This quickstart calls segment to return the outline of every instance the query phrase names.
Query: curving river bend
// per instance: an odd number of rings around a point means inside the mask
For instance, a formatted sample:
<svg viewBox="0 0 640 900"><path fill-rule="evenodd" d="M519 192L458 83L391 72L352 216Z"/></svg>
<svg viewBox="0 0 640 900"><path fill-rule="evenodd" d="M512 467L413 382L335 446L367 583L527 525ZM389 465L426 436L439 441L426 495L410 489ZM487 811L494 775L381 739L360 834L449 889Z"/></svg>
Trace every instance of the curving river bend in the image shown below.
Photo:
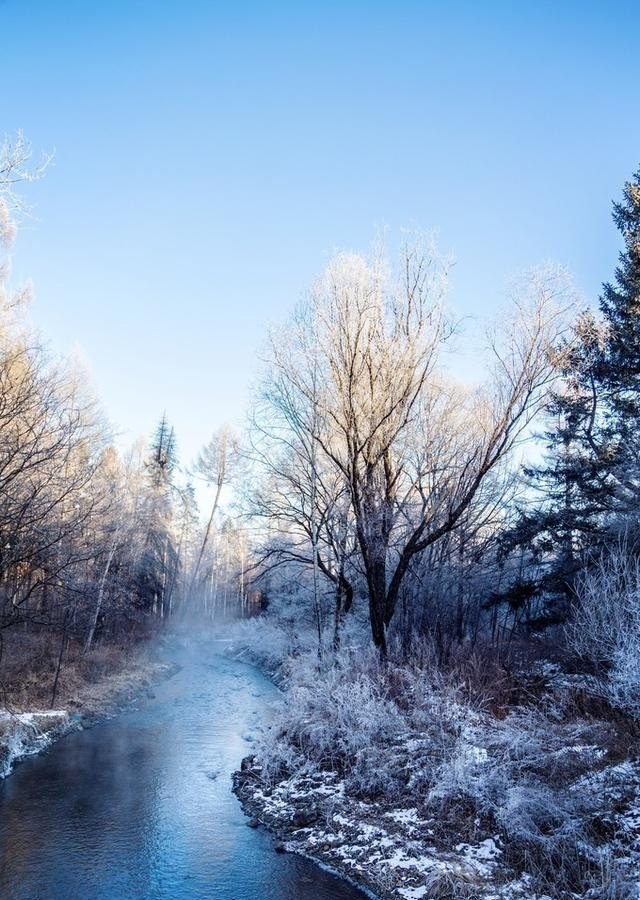
<svg viewBox="0 0 640 900"><path fill-rule="evenodd" d="M4 900L286 900L355 900L365 895L302 858L274 852L272 838L261 829L250 829L231 788L230 776L250 749L249 739L276 694L276 688L253 668L215 654L215 647L201 645L189 650L172 651L171 658L183 668L124 714L88 730L70 734L53 745L46 754L26 760L0 786L0 897Z"/></svg>

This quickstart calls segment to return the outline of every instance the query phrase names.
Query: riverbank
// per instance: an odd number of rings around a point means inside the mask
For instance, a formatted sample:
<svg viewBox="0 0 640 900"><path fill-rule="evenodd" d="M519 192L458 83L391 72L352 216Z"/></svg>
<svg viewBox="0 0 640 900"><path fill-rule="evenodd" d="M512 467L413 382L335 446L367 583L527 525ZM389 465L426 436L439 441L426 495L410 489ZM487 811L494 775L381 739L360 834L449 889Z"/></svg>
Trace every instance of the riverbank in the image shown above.
<svg viewBox="0 0 640 900"><path fill-rule="evenodd" d="M323 667L314 655L281 662L276 671L285 696L279 710L234 778L234 786L247 814L275 834L280 847L314 859L385 900L443 900L448 897L481 900L553 900L576 898L628 900L640 897L640 761L637 728L629 719L592 701L583 680L544 662L521 688L527 703L512 700L499 707L479 703L429 669L392 663L382 670L360 653L339 657ZM242 655L259 663L264 658L273 672L273 653L258 639Z"/></svg>
<svg viewBox="0 0 640 900"><path fill-rule="evenodd" d="M107 651L109 665L105 664L105 653L98 652L93 659L77 660L63 668L59 680L54 709L47 709L42 691L23 685L18 698L19 706L12 702L0 711L0 779L8 776L17 762L26 757L42 752L56 740L73 730L90 727L105 719L118 714L143 693L152 693L152 685L176 672L177 667L158 658L157 647L143 644L117 652Z"/></svg>
<svg viewBox="0 0 640 900"><path fill-rule="evenodd" d="M0 787L0 896L17 900L32 900L36 897L103 900L125 897L129 900L263 900L362 900L362 893L298 855L274 853L272 841L264 831L248 828L240 804L231 790L231 775L249 749L259 721L267 721L278 692L254 667L232 662L220 655L215 639L195 628L191 634L172 635L161 652L163 657L180 665L178 673L153 685L154 700L143 695L120 714L96 727L70 733L37 757L24 761Z"/></svg>
<svg viewBox="0 0 640 900"><path fill-rule="evenodd" d="M562 897L629 898L640 896L640 804L640 759L612 762L609 749L581 743L577 743L548 748L548 755L540 760L540 767L554 773L555 792L542 795L527 786L509 788L511 827L472 807L471 792L463 783L482 780L482 770L491 766L489 755L476 745L469 745L469 757L465 762L455 753L450 764L459 769L460 783L455 791L448 786L440 804L429 802L428 793L416 790L412 796L366 798L349 789L338 772L301 767L274 779L256 755L246 758L233 784L247 814L275 834L280 848L312 857L383 900L422 900L428 898L469 898L491 900L548 900ZM399 735L395 746L398 768L420 777L430 735ZM583 865L584 892L575 892L564 887L552 888L554 866L560 883L569 877L565 867ZM558 853L568 852L565 860L554 852L552 831L567 814L568 802L577 818L582 807L582 821L571 821L564 830L565 846L558 846ZM545 816L549 847L535 845L533 818ZM534 761L522 759L524 769ZM518 751L527 757L524 745Z"/></svg>
<svg viewBox="0 0 640 900"><path fill-rule="evenodd" d="M518 891L512 886L508 894L496 892L495 885L488 884L499 849L492 838L475 847L458 845L455 853L438 852L432 842L433 830L420 820L417 808L401 809L391 803L368 803L345 794L344 785L331 771L320 775L295 775L273 786L263 776L263 768L255 757L247 757L243 762L243 769L234 777L234 789L252 823L263 825L276 837L278 850L304 855L335 872L380 900L419 900L423 898L460 897L471 898L490 897L531 898L524 883Z"/></svg>

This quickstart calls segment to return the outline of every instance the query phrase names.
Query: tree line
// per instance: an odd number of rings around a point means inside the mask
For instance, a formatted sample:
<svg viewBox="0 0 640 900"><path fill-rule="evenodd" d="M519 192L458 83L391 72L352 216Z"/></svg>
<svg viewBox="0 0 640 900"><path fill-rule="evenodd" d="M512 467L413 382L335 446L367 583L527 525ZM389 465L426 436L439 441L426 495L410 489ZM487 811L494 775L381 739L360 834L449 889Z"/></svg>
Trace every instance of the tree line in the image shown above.
<svg viewBox="0 0 640 900"><path fill-rule="evenodd" d="M202 452L191 474L180 471L174 430L163 415L149 442L138 441L129 451L119 450L95 400L85 386L86 379L71 363L55 359L28 323L29 290L12 287L10 256L21 220L28 214L20 189L41 176L45 164L32 166L30 144L20 135L0 145L0 251L4 253L0 270L0 663L3 645L26 653L30 637L48 652L55 643L56 681L65 656L72 646L76 656L90 654L96 643L126 643L154 632L186 603L210 613L230 615L243 607L247 591L238 596L239 560L248 556L241 531L230 520L212 528L233 442L224 428ZM192 475L218 487L206 530L202 532Z"/></svg>
<svg viewBox="0 0 640 900"><path fill-rule="evenodd" d="M385 657L394 638L406 649L427 638L443 661L463 648L491 647L505 654L514 642L579 620L602 572L617 572L612 598L631 591L636 554L640 424L640 172L631 179L613 213L624 244L612 282L604 284L598 310L580 310L567 274L550 266L523 275L497 320L484 333L484 374L451 371L460 329L447 304L450 263L421 235L406 243L393 260L380 246L368 257L345 252L335 256L286 324L269 335L262 378L242 437L220 428L189 470L179 466L174 432L164 416L150 442L123 453L116 448L97 406L70 365L57 363L24 321L25 292L11 289L8 256L23 209L17 187L42 173L30 165L30 148L21 136L0 150L0 239L7 255L0 280L0 634L34 631L58 635L62 652L70 640L88 654L95 643L143 635L176 614L226 619L290 601L292 619L313 625L320 649L339 645L349 615L366 616L373 643ZM200 511L196 483L209 486L210 506ZM625 628L634 630L633 613L626 613ZM593 630L594 610L583 621Z"/></svg>

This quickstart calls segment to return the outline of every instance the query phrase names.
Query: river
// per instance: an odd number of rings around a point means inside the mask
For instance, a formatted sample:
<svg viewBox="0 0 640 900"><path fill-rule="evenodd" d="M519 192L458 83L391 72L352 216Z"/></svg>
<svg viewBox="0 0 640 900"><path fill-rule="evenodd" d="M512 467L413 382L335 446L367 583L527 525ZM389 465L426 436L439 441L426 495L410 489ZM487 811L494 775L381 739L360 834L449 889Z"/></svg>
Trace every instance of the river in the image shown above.
<svg viewBox="0 0 640 900"><path fill-rule="evenodd" d="M356 900L364 895L301 857L273 852L273 838L262 829L249 828L236 797L231 792L231 774L251 748L251 738L277 694L275 687L253 668L218 655L214 644L201 643L190 648L172 646L169 657L182 668L123 714L92 728L67 735L42 755L24 760L0 786L0 899L5 900L292 900Z"/></svg>

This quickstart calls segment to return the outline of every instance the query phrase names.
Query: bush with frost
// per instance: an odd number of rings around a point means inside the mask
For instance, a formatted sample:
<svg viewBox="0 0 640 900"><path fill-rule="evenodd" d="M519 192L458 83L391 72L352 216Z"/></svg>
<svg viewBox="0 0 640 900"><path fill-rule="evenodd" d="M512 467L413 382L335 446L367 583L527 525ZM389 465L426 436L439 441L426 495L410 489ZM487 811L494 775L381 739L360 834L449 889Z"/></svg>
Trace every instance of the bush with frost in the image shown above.
<svg viewBox="0 0 640 900"><path fill-rule="evenodd" d="M363 792L382 791L391 787L393 776L388 766L387 750L404 730L404 722L399 710L391 698L384 678L375 671L377 663L370 660L369 668L361 668L353 664L348 654L339 655L330 661L309 653L291 661L288 668L286 699L264 737L260 750L268 772L275 774L285 771L290 767L292 750L309 768L330 769L353 781Z"/></svg>
<svg viewBox="0 0 640 900"><path fill-rule="evenodd" d="M272 676L279 676L290 660L302 654L310 653L314 643L314 636L309 630L297 629L288 623L266 615L262 615L250 619L237 621L225 629L225 636L229 642L229 653L238 659L253 663Z"/></svg>
<svg viewBox="0 0 640 900"><path fill-rule="evenodd" d="M501 859L519 873L529 873L533 887L553 896L624 897L624 876L606 862L611 848L602 834L619 813L620 793L580 787L600 768L606 773L606 724L560 714L553 695L534 706L514 707L497 717L466 688L424 662L390 660L382 665L376 653L354 640L337 653L300 650L280 669L284 698L255 748L266 781L281 783L295 801L308 790L307 778L316 784L330 774L326 804L329 817L343 802L338 786L342 782L345 798L374 801L384 809L417 807L420 818L430 824L430 842L447 851L458 843L495 839L502 852ZM597 885L606 880L608 893L599 894Z"/></svg>
<svg viewBox="0 0 640 900"><path fill-rule="evenodd" d="M640 719L640 556L623 540L617 545L606 551L586 570L578 581L576 591L577 598L575 615L567 631L569 644L576 653L598 667L602 676L593 686L613 705Z"/></svg>
<svg viewBox="0 0 640 900"><path fill-rule="evenodd" d="M327 653L320 659L314 651L292 658L282 670L286 697L258 748L266 773L275 778L304 766L305 771L330 769L344 779L347 789L358 796L382 796L388 798L430 789L441 761L451 756L461 733L478 714L477 710L462 699L460 691L435 671L407 664L382 664L375 650L355 643L336 653Z"/></svg>
<svg viewBox="0 0 640 900"><path fill-rule="evenodd" d="M318 658L318 636L316 623L313 616L307 589L303 583L296 586L288 585L287 591L270 601L268 611L251 618L237 621L225 626L224 636L229 642L229 654L255 664L279 681L283 679L292 662L307 655L312 662ZM366 616L358 612L350 614L342 626L341 639L343 650L347 654L362 649L369 650L370 638L369 624ZM326 624L330 621L325 615L325 627L323 631L323 653L327 653L330 660L334 658L331 647L333 638Z"/></svg>

